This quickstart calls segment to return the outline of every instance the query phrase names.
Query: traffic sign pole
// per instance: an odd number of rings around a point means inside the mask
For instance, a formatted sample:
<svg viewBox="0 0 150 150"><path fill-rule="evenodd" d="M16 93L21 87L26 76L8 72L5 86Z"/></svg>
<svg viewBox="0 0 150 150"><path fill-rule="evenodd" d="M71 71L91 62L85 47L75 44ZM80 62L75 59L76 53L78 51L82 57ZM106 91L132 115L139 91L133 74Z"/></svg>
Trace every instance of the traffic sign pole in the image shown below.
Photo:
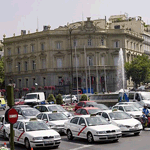
<svg viewBox="0 0 150 150"><path fill-rule="evenodd" d="M7 101L9 102L8 105L11 109L14 103L14 94L13 90L14 92L14 87L12 86L7 86ZM10 144L11 150L14 150L14 136L13 125L14 124L10 123L10 138L9 136L10 140Z"/></svg>

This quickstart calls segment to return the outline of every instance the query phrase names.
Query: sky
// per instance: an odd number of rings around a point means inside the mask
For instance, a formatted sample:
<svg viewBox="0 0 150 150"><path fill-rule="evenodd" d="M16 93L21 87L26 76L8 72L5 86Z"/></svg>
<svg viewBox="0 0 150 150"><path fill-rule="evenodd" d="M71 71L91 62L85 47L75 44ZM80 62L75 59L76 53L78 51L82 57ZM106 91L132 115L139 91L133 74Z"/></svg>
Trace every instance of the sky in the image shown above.
<svg viewBox="0 0 150 150"><path fill-rule="evenodd" d="M3 36L5 33L6 37L12 37L15 32L16 36L21 34L21 30L26 30L27 33L29 29L31 33L35 32L37 28L42 31L44 25L50 25L52 30L60 26L64 26L68 22L70 23L79 21L86 20L86 17L91 17L92 20L97 19L104 19L106 15L107 20L111 15L117 15L127 13L129 17L133 17L140 16L142 17L143 21L150 24L150 16L149 11L150 1L148 0L136 1L138 0L82 0L0 0L1 5L0 10L0 40L3 40Z"/></svg>

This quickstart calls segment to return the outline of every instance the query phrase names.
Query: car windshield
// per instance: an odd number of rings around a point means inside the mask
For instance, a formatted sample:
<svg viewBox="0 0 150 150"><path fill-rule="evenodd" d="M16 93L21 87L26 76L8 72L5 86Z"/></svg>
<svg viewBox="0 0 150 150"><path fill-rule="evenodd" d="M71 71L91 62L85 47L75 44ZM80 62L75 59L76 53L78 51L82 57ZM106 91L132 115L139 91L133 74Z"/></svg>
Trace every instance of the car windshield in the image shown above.
<svg viewBox="0 0 150 150"><path fill-rule="evenodd" d="M29 121L31 122L26 122L25 124L26 132L32 131L43 130L49 130L50 128L42 121Z"/></svg>
<svg viewBox="0 0 150 150"><path fill-rule="evenodd" d="M109 109L106 105L102 104L99 104L94 106L97 107L101 109L102 110L109 110Z"/></svg>
<svg viewBox="0 0 150 150"><path fill-rule="evenodd" d="M97 103L95 102L86 102L86 104L87 106L92 105L97 105Z"/></svg>
<svg viewBox="0 0 150 150"><path fill-rule="evenodd" d="M109 113L110 118L114 120L120 120L127 119L131 119L131 117L127 114L123 112L111 112L113 113Z"/></svg>
<svg viewBox="0 0 150 150"><path fill-rule="evenodd" d="M51 114L48 114L49 119L50 121L63 120L68 120L67 116L63 115L65 114L59 113L55 113Z"/></svg>
<svg viewBox="0 0 150 150"><path fill-rule="evenodd" d="M139 109L134 106L124 106L124 108L126 112L135 111L139 111Z"/></svg>
<svg viewBox="0 0 150 150"><path fill-rule="evenodd" d="M31 95L27 95L26 94L25 99L37 99L37 94L29 94Z"/></svg>
<svg viewBox="0 0 150 150"><path fill-rule="evenodd" d="M110 123L105 119L103 117L99 116L98 117L96 116L97 117L92 117L86 118L87 125L90 126L104 125L106 125Z"/></svg>
<svg viewBox="0 0 150 150"><path fill-rule="evenodd" d="M40 112L36 109L25 109L22 111L22 115L27 116L35 116Z"/></svg>
<svg viewBox="0 0 150 150"><path fill-rule="evenodd" d="M88 114L96 114L101 111L99 110L101 109L91 109L87 111L90 113Z"/></svg>
<svg viewBox="0 0 150 150"><path fill-rule="evenodd" d="M138 104L140 103L133 102L135 103L131 103L137 108L142 108L142 105Z"/></svg>
<svg viewBox="0 0 150 150"><path fill-rule="evenodd" d="M141 96L142 100L150 100L150 92L141 92Z"/></svg>
<svg viewBox="0 0 150 150"><path fill-rule="evenodd" d="M66 111L62 106L58 105L50 105L52 106L48 106L49 111L54 111L65 112Z"/></svg>

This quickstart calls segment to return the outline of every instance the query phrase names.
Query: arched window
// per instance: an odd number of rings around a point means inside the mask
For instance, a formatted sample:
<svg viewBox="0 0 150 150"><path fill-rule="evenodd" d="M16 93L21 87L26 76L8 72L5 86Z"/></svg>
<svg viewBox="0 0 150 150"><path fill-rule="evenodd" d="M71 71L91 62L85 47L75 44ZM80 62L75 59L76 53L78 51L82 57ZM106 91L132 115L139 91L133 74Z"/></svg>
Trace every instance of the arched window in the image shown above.
<svg viewBox="0 0 150 150"><path fill-rule="evenodd" d="M62 59L61 58L57 58L57 66L58 68L62 68Z"/></svg>

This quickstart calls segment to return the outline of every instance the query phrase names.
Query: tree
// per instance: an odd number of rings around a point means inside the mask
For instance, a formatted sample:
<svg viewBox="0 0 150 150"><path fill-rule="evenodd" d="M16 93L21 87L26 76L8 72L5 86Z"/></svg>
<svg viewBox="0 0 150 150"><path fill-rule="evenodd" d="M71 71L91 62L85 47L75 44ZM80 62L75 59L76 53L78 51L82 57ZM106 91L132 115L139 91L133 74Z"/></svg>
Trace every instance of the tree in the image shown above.
<svg viewBox="0 0 150 150"><path fill-rule="evenodd" d="M3 56L0 60L0 83L2 89L2 85L4 84L4 60Z"/></svg>
<svg viewBox="0 0 150 150"><path fill-rule="evenodd" d="M88 101L90 99L86 97L88 96L84 94L83 94L80 99L80 101Z"/></svg>
<svg viewBox="0 0 150 150"><path fill-rule="evenodd" d="M145 83L146 82L150 79L150 74L149 76L150 70L150 59L149 61L148 56L144 55L140 56L137 56L130 64L129 62L125 63L125 67L127 79L129 79L131 77L133 82L135 83L136 89L138 85L140 85L141 82Z"/></svg>
<svg viewBox="0 0 150 150"><path fill-rule="evenodd" d="M56 100L54 96L52 95L54 94L49 94L49 95L47 99L48 102L54 102L54 104L56 104Z"/></svg>
<svg viewBox="0 0 150 150"><path fill-rule="evenodd" d="M62 105L63 103L62 97L61 94L58 94L56 97L56 103Z"/></svg>

